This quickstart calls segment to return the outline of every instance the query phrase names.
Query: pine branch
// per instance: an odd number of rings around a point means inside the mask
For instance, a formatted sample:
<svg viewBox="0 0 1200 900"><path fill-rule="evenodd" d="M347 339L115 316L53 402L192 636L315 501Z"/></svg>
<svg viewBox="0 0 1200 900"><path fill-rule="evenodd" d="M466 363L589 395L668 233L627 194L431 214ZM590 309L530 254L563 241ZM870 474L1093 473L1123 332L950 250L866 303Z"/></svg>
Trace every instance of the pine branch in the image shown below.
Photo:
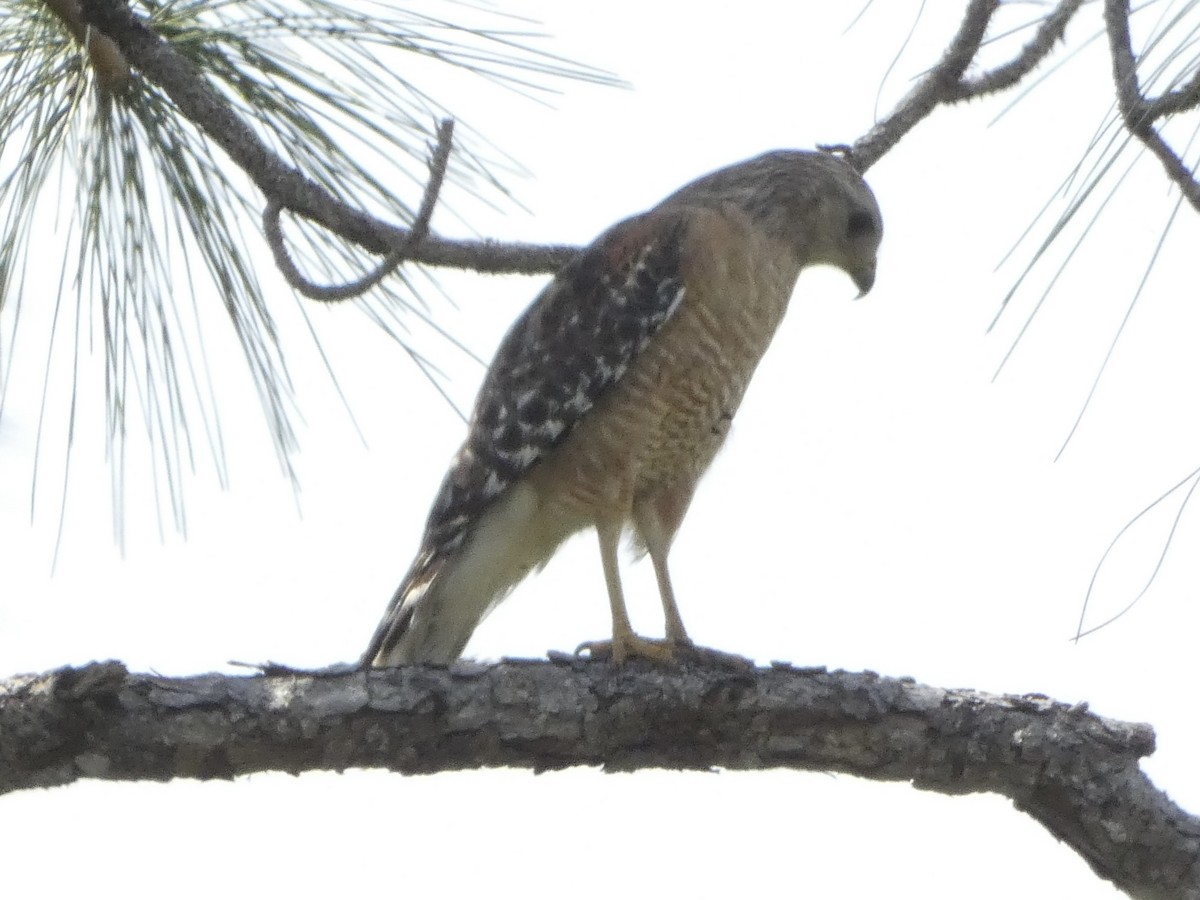
<svg viewBox="0 0 1200 900"><path fill-rule="evenodd" d="M319 225L369 251L381 255L408 242L409 229L386 223L348 204L280 158L206 81L203 74L120 0L80 0L85 21L114 40L134 67L164 90L185 117L195 124L241 168L273 204ZM569 246L444 239L431 235L408 248L408 258L414 262L494 273L536 273L556 271L577 249Z"/></svg>

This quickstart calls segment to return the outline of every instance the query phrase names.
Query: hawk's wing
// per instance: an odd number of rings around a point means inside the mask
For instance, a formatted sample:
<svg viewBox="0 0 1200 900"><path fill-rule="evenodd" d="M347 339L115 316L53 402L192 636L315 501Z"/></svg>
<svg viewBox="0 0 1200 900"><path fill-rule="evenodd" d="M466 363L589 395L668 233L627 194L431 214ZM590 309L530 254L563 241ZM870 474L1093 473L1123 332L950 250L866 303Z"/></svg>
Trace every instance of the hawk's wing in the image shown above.
<svg viewBox="0 0 1200 900"><path fill-rule="evenodd" d="M679 260L687 223L684 211L644 213L614 226L567 264L511 328L498 349L476 401L467 438L448 471L429 515L421 555L449 552L461 543L470 525L489 504L565 438L605 392L620 379L638 353L676 310L685 293Z"/></svg>

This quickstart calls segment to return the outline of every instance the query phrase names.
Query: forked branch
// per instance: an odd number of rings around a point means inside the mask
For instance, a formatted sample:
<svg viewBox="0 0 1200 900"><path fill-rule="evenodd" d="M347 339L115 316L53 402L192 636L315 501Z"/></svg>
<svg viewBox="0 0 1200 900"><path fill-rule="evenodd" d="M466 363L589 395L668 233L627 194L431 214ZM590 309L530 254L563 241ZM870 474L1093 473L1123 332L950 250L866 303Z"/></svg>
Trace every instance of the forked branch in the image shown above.
<svg viewBox="0 0 1200 900"><path fill-rule="evenodd" d="M1130 7L1128 0L1105 0L1104 11L1119 112L1127 130L1142 142L1159 160L1168 177L1177 184L1185 197L1196 211L1200 213L1200 184L1196 181L1194 170L1188 167L1161 134L1156 123L1177 112L1194 108L1200 100L1200 68L1181 89L1151 100L1143 93L1137 71L1138 61L1132 46L1129 21Z"/></svg>

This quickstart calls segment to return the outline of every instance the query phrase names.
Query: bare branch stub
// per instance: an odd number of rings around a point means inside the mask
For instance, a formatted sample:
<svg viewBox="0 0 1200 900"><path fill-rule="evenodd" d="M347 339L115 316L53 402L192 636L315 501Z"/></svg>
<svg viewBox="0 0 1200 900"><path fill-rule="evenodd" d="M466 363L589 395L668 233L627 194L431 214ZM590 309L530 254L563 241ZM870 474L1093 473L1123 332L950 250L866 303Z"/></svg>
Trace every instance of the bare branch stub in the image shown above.
<svg viewBox="0 0 1200 900"><path fill-rule="evenodd" d="M1200 93L1200 72L1181 91L1169 94L1158 100L1150 100L1142 92L1137 71L1138 60L1133 49L1129 23L1130 7L1128 0L1105 0L1104 13L1119 112L1127 130L1141 141L1159 160L1170 179L1178 185L1184 196L1196 211L1200 212L1200 186L1193 173L1155 127L1155 122L1172 113L1195 105L1200 98L1193 96Z"/></svg>
<svg viewBox="0 0 1200 900"><path fill-rule="evenodd" d="M307 279L298 269L287 250L280 222L281 206L277 200L270 200L264 210L264 231L278 268L290 285L304 296L325 302L338 301L360 296L383 280L405 261L411 259L415 251L429 236L431 219L445 178L452 146L454 121L448 118L440 121L429 165L430 173L419 209L407 232L373 271L351 282L339 285L320 286Z"/></svg>
<svg viewBox="0 0 1200 900"><path fill-rule="evenodd" d="M85 23L82 16L79 0L44 0L45 6L59 19L72 35L78 44L86 50L92 68L102 89L113 94L118 94L126 90L133 82L129 65L117 45L110 39Z"/></svg>

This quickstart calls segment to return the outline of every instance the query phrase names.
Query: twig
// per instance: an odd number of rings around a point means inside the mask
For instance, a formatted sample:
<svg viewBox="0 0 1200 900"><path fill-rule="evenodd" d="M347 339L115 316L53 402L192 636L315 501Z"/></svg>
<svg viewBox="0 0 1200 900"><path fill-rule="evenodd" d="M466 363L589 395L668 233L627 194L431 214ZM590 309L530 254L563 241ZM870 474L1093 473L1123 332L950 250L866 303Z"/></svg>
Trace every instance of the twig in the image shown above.
<svg viewBox="0 0 1200 900"><path fill-rule="evenodd" d="M1182 87L1164 94L1149 103L1149 113L1155 118L1162 118L1172 114L1187 111L1200 105L1200 66Z"/></svg>
<svg viewBox="0 0 1200 900"><path fill-rule="evenodd" d="M263 213L264 231L278 268L292 287L305 296L322 301L338 301L360 296L380 282L413 254L416 249L429 235L430 222L444 180L452 146L453 120L448 118L440 122L429 165L430 175L426 185L421 205L407 233L373 271L351 282L339 285L321 286L310 281L301 273L288 252L280 223L281 206L277 200L269 200Z"/></svg>

